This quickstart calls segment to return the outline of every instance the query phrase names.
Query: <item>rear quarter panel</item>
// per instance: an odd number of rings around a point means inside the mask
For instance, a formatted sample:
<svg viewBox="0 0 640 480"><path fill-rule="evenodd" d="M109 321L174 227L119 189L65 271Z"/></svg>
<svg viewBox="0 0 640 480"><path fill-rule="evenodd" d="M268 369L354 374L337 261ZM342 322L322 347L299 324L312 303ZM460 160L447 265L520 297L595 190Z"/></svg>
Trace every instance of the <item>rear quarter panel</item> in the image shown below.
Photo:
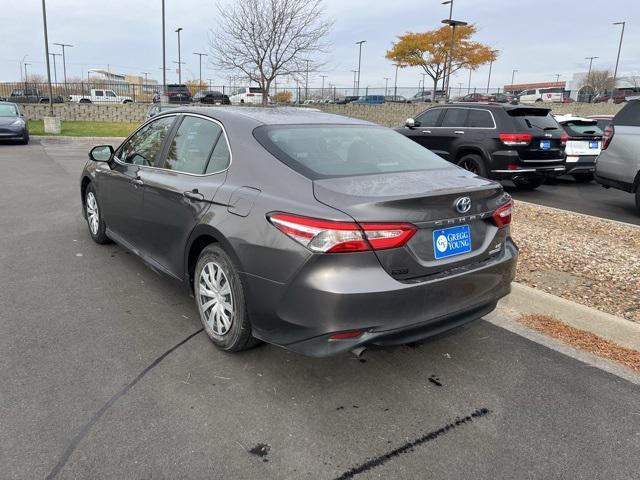
<svg viewBox="0 0 640 480"><path fill-rule="evenodd" d="M624 126L616 126L614 136L608 148L601 153L597 160L596 171L597 175L618 181L628 183L633 183L640 169L640 127Z"/></svg>

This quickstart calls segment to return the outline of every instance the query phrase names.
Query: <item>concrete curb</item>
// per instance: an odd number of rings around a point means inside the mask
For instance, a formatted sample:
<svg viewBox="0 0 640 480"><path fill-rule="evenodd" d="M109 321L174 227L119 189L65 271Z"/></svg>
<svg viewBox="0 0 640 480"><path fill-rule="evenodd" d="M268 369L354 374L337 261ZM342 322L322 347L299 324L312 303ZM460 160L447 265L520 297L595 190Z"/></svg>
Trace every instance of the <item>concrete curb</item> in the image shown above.
<svg viewBox="0 0 640 480"><path fill-rule="evenodd" d="M635 323L613 315L602 312L527 286L513 282L512 287L512 293L500 301L498 305L498 310L510 316L516 316L529 313L553 316L573 327L591 332L624 347L640 351L640 324Z"/></svg>
<svg viewBox="0 0 640 480"><path fill-rule="evenodd" d="M82 136L42 135L31 135L31 139L35 140L58 141L61 143L69 141L82 141L99 142L103 142L102 144L114 143L118 144L125 140L126 137L86 137Z"/></svg>

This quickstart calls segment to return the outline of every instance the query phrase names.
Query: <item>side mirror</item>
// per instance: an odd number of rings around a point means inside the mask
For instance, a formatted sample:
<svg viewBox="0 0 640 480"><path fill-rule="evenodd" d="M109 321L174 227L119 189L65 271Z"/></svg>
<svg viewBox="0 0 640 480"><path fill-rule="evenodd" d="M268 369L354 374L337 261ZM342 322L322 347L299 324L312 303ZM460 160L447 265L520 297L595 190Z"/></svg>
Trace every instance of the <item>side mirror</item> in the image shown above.
<svg viewBox="0 0 640 480"><path fill-rule="evenodd" d="M420 122L415 121L413 118L408 118L405 123L405 126L409 128L419 127L420 126Z"/></svg>
<svg viewBox="0 0 640 480"><path fill-rule="evenodd" d="M89 157L92 161L101 162L107 162L111 160L114 154L114 148L110 145L104 145L98 146L92 148L89 153Z"/></svg>

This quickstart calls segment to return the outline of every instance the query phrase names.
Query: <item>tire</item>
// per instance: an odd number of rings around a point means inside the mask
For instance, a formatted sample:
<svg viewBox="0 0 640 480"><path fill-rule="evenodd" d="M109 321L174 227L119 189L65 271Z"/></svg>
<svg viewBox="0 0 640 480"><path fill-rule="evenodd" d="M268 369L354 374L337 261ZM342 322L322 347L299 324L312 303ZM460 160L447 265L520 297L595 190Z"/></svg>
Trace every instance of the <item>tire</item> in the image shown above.
<svg viewBox="0 0 640 480"><path fill-rule="evenodd" d="M536 98L535 103L541 103L544 101L541 99L537 99Z"/></svg>
<svg viewBox="0 0 640 480"><path fill-rule="evenodd" d="M525 190L533 190L537 188L543 184L545 180L541 177L531 176L529 177L524 177L512 180L514 184L518 189Z"/></svg>
<svg viewBox="0 0 640 480"><path fill-rule="evenodd" d="M106 244L111 243L106 234L106 224L103 220L95 191L93 185L89 184L86 189L84 195L84 207L85 217L87 221L90 235L95 242L99 244ZM96 218L91 214L95 212Z"/></svg>
<svg viewBox="0 0 640 480"><path fill-rule="evenodd" d="M79 103L92 103L91 100L84 98L83 98L79 100Z"/></svg>
<svg viewBox="0 0 640 480"><path fill-rule="evenodd" d="M591 173L577 173L572 175L576 182L579 183L586 183L590 182L594 179L594 175Z"/></svg>
<svg viewBox="0 0 640 480"><path fill-rule="evenodd" d="M124 99L123 104L128 104L133 103L132 100L125 100Z"/></svg>
<svg viewBox="0 0 640 480"><path fill-rule="evenodd" d="M25 133L20 141L20 144L25 145L27 145L28 144L30 140L29 134L30 133L26 132Z"/></svg>
<svg viewBox="0 0 640 480"><path fill-rule="evenodd" d="M635 202L638 213L640 216L640 187L639 187L636 192L635 195Z"/></svg>
<svg viewBox="0 0 640 480"><path fill-rule="evenodd" d="M245 290L233 261L223 249L217 245L208 245L201 253L196 264L193 283L195 300L203 327L212 342L219 348L228 352L236 352L248 349L260 342L252 336L252 330L246 307Z"/></svg>
<svg viewBox="0 0 640 480"><path fill-rule="evenodd" d="M465 154L457 161L457 165L475 174L486 178L487 174L485 165L483 160L481 156L476 154Z"/></svg>

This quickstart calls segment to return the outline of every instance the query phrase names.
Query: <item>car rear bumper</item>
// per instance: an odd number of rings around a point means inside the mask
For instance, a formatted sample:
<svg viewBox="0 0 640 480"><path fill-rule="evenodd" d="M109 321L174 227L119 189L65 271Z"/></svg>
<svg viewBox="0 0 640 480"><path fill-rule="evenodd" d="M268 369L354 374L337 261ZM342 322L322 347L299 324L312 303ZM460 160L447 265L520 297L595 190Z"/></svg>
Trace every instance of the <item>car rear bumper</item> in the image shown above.
<svg viewBox="0 0 640 480"><path fill-rule="evenodd" d="M566 165L566 174L583 173L593 173L595 169L595 166L597 155L584 155L580 156L567 156Z"/></svg>
<svg viewBox="0 0 640 480"><path fill-rule="evenodd" d="M594 176L595 181L600 184L607 188L613 188L621 190L630 193L634 193L634 187L633 183L603 177L595 173Z"/></svg>
<svg viewBox="0 0 640 480"><path fill-rule="evenodd" d="M495 151L491 156L489 167L489 177L493 179L500 180L513 179L514 177L531 176L536 176L553 177L563 175L566 171L564 153L561 158L552 158L532 159L522 160L516 150Z"/></svg>
<svg viewBox="0 0 640 480"><path fill-rule="evenodd" d="M501 180L512 179L527 176L532 176L555 177L566 173L566 167L555 165L556 166L536 167L519 166L514 169L503 169L491 170L491 174L490 178Z"/></svg>
<svg viewBox="0 0 640 480"><path fill-rule="evenodd" d="M309 356L324 357L369 344L391 345L412 342L432 336L480 318L494 309L498 300L510 292L510 285L515 275L518 249L509 237L500 253L483 262L471 265L454 273L445 272L411 282L399 282L386 273L373 253L349 254L348 262L345 255L321 255L312 257L289 284L281 284L250 275L244 275L248 290L250 314L255 336L263 340ZM336 333L355 330L362 332L357 338L336 340L329 338Z"/></svg>

